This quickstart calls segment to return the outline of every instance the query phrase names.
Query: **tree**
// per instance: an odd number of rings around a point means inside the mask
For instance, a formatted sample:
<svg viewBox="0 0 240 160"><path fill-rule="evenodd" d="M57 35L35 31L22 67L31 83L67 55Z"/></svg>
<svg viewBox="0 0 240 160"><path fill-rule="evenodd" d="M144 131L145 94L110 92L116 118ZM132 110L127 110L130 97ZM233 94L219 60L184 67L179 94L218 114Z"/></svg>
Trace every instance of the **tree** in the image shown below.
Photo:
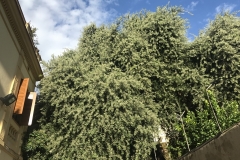
<svg viewBox="0 0 240 160"><path fill-rule="evenodd" d="M153 96L153 101L159 105L157 108L158 117L161 117L161 124L164 129L171 131L173 122L176 119L174 113L179 110L176 104L176 99L181 96L182 107L191 106L193 100L189 98L191 94L191 84L185 82L191 80L196 79L200 82L200 79L194 77L195 72L189 70L185 65L183 59L184 53L184 49L187 43L187 40L185 36L186 28L185 23L187 22L178 15L184 11L179 7L167 7L158 8L156 12L149 12L143 11L139 13L124 16L117 19L116 23L109 27L103 26L98 28L94 25L88 26L83 33L83 37L79 43L79 49L83 57L84 61L91 65L107 63L112 63L114 66L127 74L132 76L143 83L147 89L142 91L145 96L149 95ZM192 72L191 76L187 76L189 72Z"/></svg>
<svg viewBox="0 0 240 160"><path fill-rule="evenodd" d="M141 83L117 69L112 68L108 65L104 65L96 66L90 73L89 68L76 61L74 67L65 64L73 64L75 59L71 58L72 51L70 51L63 56L51 61L52 65L50 70L51 74L41 81L41 95L45 95L43 101L46 105L42 108L43 112L43 116L40 123L42 125L41 129L32 133L29 143L27 143L26 148L28 152L37 148L42 151L43 156L33 155L33 158L52 159L89 159L100 158L137 159L142 159L146 158L153 147L153 138L152 134L156 130L154 126L157 126L158 122L157 116L154 112L156 105L149 97L146 97L139 91L145 89ZM31 137L34 142L38 137L42 139L44 135L44 145L32 146Z"/></svg>
<svg viewBox="0 0 240 160"><path fill-rule="evenodd" d="M239 29L240 25L240 20L235 13L233 14L226 12L221 15L217 15L215 19L209 25L196 39L191 46L191 54L193 63L198 69L200 74L205 76L214 86L214 88L219 92L217 92L219 100L222 102L226 100L239 100L240 86L239 87L240 81L239 73L240 49L239 41L240 39L240 33Z"/></svg>
<svg viewBox="0 0 240 160"><path fill-rule="evenodd" d="M185 152L184 147L180 141L184 139L179 128L177 115L186 109L188 113L184 119L190 121L187 125L188 132L191 136L191 147L196 146L204 140L198 132L194 132L189 127L198 121L210 116L205 110L209 104L205 102L205 90L213 81L219 101L238 98L232 94L231 98L225 96L232 90L238 92L238 83L232 83L238 80L237 69L233 68L238 56L238 44L234 42L240 37L229 35L237 30L239 19L233 15L227 14L217 17L203 33L192 43L188 43L185 35L186 31L186 21L178 15L184 11L181 7L158 7L156 12L143 11L138 13L121 17L112 24L108 26L103 25L98 27L94 23L85 28L79 41L78 48L74 50L68 50L58 57L53 56L51 60L45 64L44 72L45 76L41 81L39 86L40 90L41 117L38 121L39 125L27 137L23 148L28 159L147 159L155 145L153 141L153 135L157 134L159 125L166 132L171 140L178 139L175 143L171 143L173 155ZM220 24L225 23L230 27L225 27L223 33ZM224 79L223 83L216 81L224 77L233 77L228 79ZM200 131L202 126L198 123L196 131ZM227 57L226 61L222 62L221 55ZM176 147L183 147L183 151ZM208 127L215 124L211 122ZM211 132L215 135L215 129ZM228 70L230 65L232 70Z"/></svg>
<svg viewBox="0 0 240 160"><path fill-rule="evenodd" d="M79 42L78 49L66 51L62 56L54 57L45 65L46 69L44 70L45 76L41 81L39 88L41 97L42 109L42 116L38 122L40 127L32 132L26 142L24 148L29 159L92 159L96 158L109 159L145 159L149 157L151 151L154 147L153 136L158 130L159 125L164 126L165 130L171 129L175 102L167 102L174 99L171 95L177 92L175 88L178 82L181 78L179 73L183 65L181 60L182 48L186 41L185 34L185 21L178 14L182 12L182 9L178 7L165 7L157 9L156 13L146 12L123 16L110 26L103 26L97 27L93 24L86 27ZM44 141L35 141L43 137Z"/></svg>
<svg viewBox="0 0 240 160"><path fill-rule="evenodd" d="M32 22L28 22L27 24L26 22L26 26L29 34L32 39L35 46L35 48L38 44L39 45L37 33L36 33L38 29L34 26L30 23Z"/></svg>
<svg viewBox="0 0 240 160"><path fill-rule="evenodd" d="M187 141L191 150L208 140L212 138L220 132L230 127L234 124L240 121L240 116L239 107L236 101L227 102L223 103L223 106L219 106L215 94L211 91L207 91L204 102L204 108L200 108L195 111L188 111L184 118L183 117L184 128L180 122L175 127L179 135L174 139L170 139L170 148L172 156L176 158L188 152ZM183 129L185 128L187 140L185 138Z"/></svg>
<svg viewBox="0 0 240 160"><path fill-rule="evenodd" d="M194 97L196 104L194 108L190 107L186 108L187 113L183 117L189 143L190 143L190 150L216 135L219 131L218 126L213 117L212 111L205 95L203 94L209 85L212 85L213 91L209 93L211 96L211 103L213 103L218 116L217 116L220 124L220 128L225 129L229 127L236 122L239 121L239 112L237 104L239 100L239 64L238 66L239 58L239 43L238 43L240 35L239 28L240 22L235 13L231 14L227 12L216 16L216 17L200 34L195 40L187 45L186 46L185 50L187 54L184 58L185 63L191 71L195 71L195 78L198 77L198 80L193 80L192 94ZM180 156L188 151L181 123L177 123L175 127L176 131L175 133L170 141L171 151L173 156L176 157ZM234 116L228 119L226 115L232 115ZM198 87L201 92L194 92ZM216 101L215 94L217 98Z"/></svg>

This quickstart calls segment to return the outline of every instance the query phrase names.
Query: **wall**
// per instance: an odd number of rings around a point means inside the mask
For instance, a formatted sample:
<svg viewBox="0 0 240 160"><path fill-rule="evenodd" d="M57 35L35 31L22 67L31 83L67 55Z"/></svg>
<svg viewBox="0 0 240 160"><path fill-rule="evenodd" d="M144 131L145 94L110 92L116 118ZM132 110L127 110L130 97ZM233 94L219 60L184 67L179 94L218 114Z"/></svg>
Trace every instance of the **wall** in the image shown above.
<svg viewBox="0 0 240 160"><path fill-rule="evenodd" d="M19 44L17 40L9 22L7 18L1 3L0 4L0 97L3 97L12 92L12 88L15 75L18 79L18 84L16 88L18 88L22 77L23 78L29 77L30 81L28 87L28 91L34 91L35 85L35 80L31 72L31 70L28 66L27 62L24 56L23 57L24 53ZM18 126L12 118L13 111L15 104L14 103L7 107L3 105L0 101L0 160L8 160L13 159L14 155L20 154L20 149L22 134L26 127ZM17 96L17 90L15 94Z"/></svg>
<svg viewBox="0 0 240 160"><path fill-rule="evenodd" d="M182 157L179 158L179 160L239 160L240 158L240 122L232 127L227 130L226 130L221 134L220 135L215 137L204 144L193 150L188 153Z"/></svg>
<svg viewBox="0 0 240 160"><path fill-rule="evenodd" d="M43 75L39 62L40 58L40 54L36 55L37 51L31 38L29 35L25 25L26 21L24 17L21 9L18 0L0 0L0 97L3 97L10 93L14 93L16 97L18 96L18 93L22 78L30 78L27 90L28 91L24 90L24 92L29 92L34 91L35 85L36 80L40 81L41 77L38 75ZM6 106L0 101L0 160L21 159L21 141L23 134L27 129L27 127L25 123L20 126L17 122L16 115L13 116L13 111L16 103ZM29 114L23 113L24 118L28 118ZM34 109L34 104L31 104L31 109ZM24 97L22 97L22 102L24 102ZM18 100L21 101L21 95L19 98Z"/></svg>
<svg viewBox="0 0 240 160"><path fill-rule="evenodd" d="M11 86L11 84L16 72L16 70L19 54L14 42L13 41L10 34L8 33L10 33L6 26L6 24L3 19L3 14L1 9L0 11L0 36L0 45L1 43L0 52L0 97L7 95Z"/></svg>
<svg viewBox="0 0 240 160"><path fill-rule="evenodd" d="M1 150L1 147L0 149L0 154L1 160L13 160L13 159L10 155L5 152L6 151Z"/></svg>

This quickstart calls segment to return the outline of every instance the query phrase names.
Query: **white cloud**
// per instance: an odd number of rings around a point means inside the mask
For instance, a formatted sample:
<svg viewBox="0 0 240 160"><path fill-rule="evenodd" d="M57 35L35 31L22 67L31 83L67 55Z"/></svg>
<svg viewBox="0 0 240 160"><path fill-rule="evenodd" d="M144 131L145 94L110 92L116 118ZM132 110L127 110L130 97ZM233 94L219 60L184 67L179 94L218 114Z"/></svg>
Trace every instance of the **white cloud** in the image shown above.
<svg viewBox="0 0 240 160"><path fill-rule="evenodd" d="M142 1L143 0L134 0L133 3L134 4L136 4Z"/></svg>
<svg viewBox="0 0 240 160"><path fill-rule="evenodd" d="M118 0L107 0L105 1L109 4L113 4L118 6L119 5Z"/></svg>
<svg viewBox="0 0 240 160"><path fill-rule="evenodd" d="M209 24L214 18L217 14L219 14L229 11L227 12L232 12L237 5L233 4L229 4L223 3L222 4L216 7L214 12L211 12L207 14L205 20L204 18L202 22L199 23L202 23L207 24L208 27Z"/></svg>
<svg viewBox="0 0 240 160"><path fill-rule="evenodd" d="M72 49L76 48L79 39L84 26L91 24L89 23L94 23L98 25L111 21L116 15L116 11L113 9L107 9L107 5L111 4L118 5L118 1L116 0L66 0L19 0L22 9L27 22L31 21L31 24L37 28L38 28L37 33L39 43L38 47L43 60L49 60L52 54L56 55L60 55L66 48Z"/></svg>
<svg viewBox="0 0 240 160"><path fill-rule="evenodd" d="M234 4L228 4L224 3L220 5L215 8L216 14L218 14L222 12L228 12L226 11L230 12L237 6Z"/></svg>
<svg viewBox="0 0 240 160"><path fill-rule="evenodd" d="M187 6L186 11L194 11L194 8L197 6L198 2L199 1L193 2L195 1L191 2L191 4Z"/></svg>

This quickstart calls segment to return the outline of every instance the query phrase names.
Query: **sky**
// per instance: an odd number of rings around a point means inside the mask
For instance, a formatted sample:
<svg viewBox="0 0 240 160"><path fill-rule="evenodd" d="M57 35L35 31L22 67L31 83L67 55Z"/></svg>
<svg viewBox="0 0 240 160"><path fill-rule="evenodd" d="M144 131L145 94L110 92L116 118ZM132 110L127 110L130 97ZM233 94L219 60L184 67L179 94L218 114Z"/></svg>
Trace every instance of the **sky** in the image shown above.
<svg viewBox="0 0 240 160"><path fill-rule="evenodd" d="M98 26L105 24L110 24L117 18L128 13L135 13L144 9L152 12L156 11L157 7L162 7L168 4L171 6L179 6L183 7L185 11L181 16L188 20L188 24L189 28L186 35L191 42L193 40L195 35L198 35L199 31L205 28L210 20L214 19L215 15L224 11L228 11L232 12L240 10L240 0L171 0L173 1L165 0L19 0L23 13L27 22L30 22L34 27L38 28L37 32L40 54L43 60L47 61L51 59L51 55L57 56L62 54L67 49L75 49L84 27L94 22Z"/></svg>

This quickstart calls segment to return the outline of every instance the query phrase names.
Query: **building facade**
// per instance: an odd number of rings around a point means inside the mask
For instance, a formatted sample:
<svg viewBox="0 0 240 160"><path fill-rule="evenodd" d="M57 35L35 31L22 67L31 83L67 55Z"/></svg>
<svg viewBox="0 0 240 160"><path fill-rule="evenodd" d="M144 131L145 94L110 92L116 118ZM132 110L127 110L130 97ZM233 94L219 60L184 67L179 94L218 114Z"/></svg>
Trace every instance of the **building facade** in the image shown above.
<svg viewBox="0 0 240 160"><path fill-rule="evenodd" d="M0 160L15 160L22 159L21 152L21 145L24 132L26 132L28 126L31 125L34 111L36 96L36 92L34 92L36 81L40 80L43 74L39 62L41 58L33 42L31 34L31 30L28 23L26 22L19 4L18 0L0 0L0 100ZM12 93L13 98L15 96L14 102L7 106L2 99Z"/></svg>

